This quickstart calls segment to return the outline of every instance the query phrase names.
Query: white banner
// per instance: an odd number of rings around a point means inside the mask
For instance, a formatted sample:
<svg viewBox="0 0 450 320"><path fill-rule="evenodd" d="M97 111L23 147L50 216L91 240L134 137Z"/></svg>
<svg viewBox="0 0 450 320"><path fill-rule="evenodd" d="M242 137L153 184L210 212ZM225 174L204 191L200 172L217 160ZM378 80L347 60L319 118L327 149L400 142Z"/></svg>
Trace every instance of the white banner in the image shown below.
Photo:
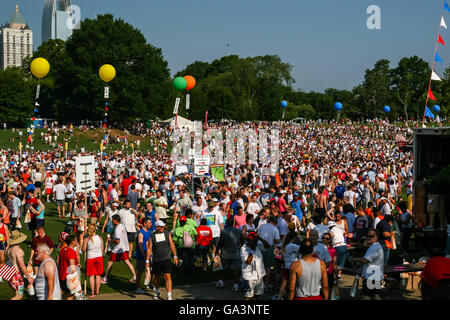
<svg viewBox="0 0 450 320"><path fill-rule="evenodd" d="M36 95L35 99L39 99L40 91L40 87L41 87L39 83L37 86Z"/></svg>
<svg viewBox="0 0 450 320"><path fill-rule="evenodd" d="M190 94L186 94L186 110L189 110L190 106Z"/></svg>
<svg viewBox="0 0 450 320"><path fill-rule="evenodd" d="M109 99L109 87L105 87L104 90L104 97L105 99Z"/></svg>
<svg viewBox="0 0 450 320"><path fill-rule="evenodd" d="M75 159L76 165L76 192L87 192L95 190L95 160L94 156L86 156L84 157L78 157Z"/></svg>
<svg viewBox="0 0 450 320"><path fill-rule="evenodd" d="M180 100L180 98L176 98L175 106L173 112L173 114L178 114L178 110L181 98Z"/></svg>

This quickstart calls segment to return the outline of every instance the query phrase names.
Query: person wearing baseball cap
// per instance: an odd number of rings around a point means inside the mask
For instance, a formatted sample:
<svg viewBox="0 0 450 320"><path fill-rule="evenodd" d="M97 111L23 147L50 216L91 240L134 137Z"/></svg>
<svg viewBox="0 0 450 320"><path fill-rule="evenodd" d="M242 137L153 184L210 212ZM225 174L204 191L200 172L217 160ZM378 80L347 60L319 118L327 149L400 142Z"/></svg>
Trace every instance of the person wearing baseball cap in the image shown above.
<svg viewBox="0 0 450 320"><path fill-rule="evenodd" d="M179 226L175 228L173 235L173 240L178 249L181 253L183 262L182 264L183 268L183 273L186 275L192 273L194 264L194 252L196 240L197 233L196 228L192 224L188 223L187 224L188 220L186 216L180 216L179 221Z"/></svg>
<svg viewBox="0 0 450 320"><path fill-rule="evenodd" d="M245 293L245 300L257 300L257 297L264 294L264 282L263 278L266 274L265 267L263 261L262 249L270 247L269 243L265 240L259 237L259 235L255 232L249 232L245 243L241 248L240 254L242 265L241 267L243 280L247 283L247 290Z"/></svg>
<svg viewBox="0 0 450 320"><path fill-rule="evenodd" d="M146 262L146 267L150 267L150 258L152 261L152 267L151 271L152 275L152 280L155 287L156 299L160 299L160 292L159 288L160 276L162 273L164 276L167 293L167 299L172 301L172 290L171 267L171 259L170 252L173 253L174 264L178 265L177 251L170 232L165 229L166 224L161 220L157 220L155 224L157 230L150 236L147 247Z"/></svg>
<svg viewBox="0 0 450 320"><path fill-rule="evenodd" d="M445 257L437 256L427 261L423 270L421 273L422 283L421 289L422 299L425 300L450 300L450 259Z"/></svg>

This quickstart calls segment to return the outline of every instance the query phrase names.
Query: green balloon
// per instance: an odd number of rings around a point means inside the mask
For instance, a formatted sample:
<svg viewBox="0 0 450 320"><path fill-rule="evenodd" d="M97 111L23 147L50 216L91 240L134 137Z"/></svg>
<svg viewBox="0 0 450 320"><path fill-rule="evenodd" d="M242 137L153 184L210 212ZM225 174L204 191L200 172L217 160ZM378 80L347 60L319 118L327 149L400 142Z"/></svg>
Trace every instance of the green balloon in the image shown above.
<svg viewBox="0 0 450 320"><path fill-rule="evenodd" d="M176 89L181 91L182 90L186 89L187 85L187 82L185 78L183 77L178 77L174 79L173 84Z"/></svg>

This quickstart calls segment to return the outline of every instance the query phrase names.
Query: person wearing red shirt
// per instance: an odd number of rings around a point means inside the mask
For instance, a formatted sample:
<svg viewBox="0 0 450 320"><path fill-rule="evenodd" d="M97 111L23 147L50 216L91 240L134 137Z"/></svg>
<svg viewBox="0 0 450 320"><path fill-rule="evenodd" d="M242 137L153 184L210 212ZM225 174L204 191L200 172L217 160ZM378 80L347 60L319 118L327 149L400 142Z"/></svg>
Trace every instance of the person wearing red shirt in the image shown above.
<svg viewBox="0 0 450 320"><path fill-rule="evenodd" d="M120 186L122 189L122 195L125 199L128 194L129 187L132 183L132 180L126 175L122 182Z"/></svg>
<svg viewBox="0 0 450 320"><path fill-rule="evenodd" d="M58 257L58 273L60 284L61 289L64 294L64 300L73 300L74 296L70 292L69 288L67 287L67 283L66 278L69 273L67 268L71 267L73 273L74 271L75 273L76 267L79 263L74 247L76 246L76 242L74 237L70 236L66 233L63 237L64 242L63 246L60 251Z"/></svg>
<svg viewBox="0 0 450 320"><path fill-rule="evenodd" d="M42 262L37 259L37 253L36 255L37 248L40 243L43 243L47 245L50 249L50 254L52 253L53 249L55 246L53 242L50 237L45 234L44 226L38 226L36 229L37 235L38 236L32 239L32 240L30 257L28 263L29 265L33 265L34 270L34 274L37 275L38 269L41 263Z"/></svg>
<svg viewBox="0 0 450 320"><path fill-rule="evenodd" d="M212 235L212 231L210 227L206 226L208 222L206 218L202 218L200 222L200 226L196 228L197 234L198 232L197 239L197 248L196 246L197 253L197 257L202 259L203 269L205 272L207 268L208 257L208 255L211 243L213 239Z"/></svg>

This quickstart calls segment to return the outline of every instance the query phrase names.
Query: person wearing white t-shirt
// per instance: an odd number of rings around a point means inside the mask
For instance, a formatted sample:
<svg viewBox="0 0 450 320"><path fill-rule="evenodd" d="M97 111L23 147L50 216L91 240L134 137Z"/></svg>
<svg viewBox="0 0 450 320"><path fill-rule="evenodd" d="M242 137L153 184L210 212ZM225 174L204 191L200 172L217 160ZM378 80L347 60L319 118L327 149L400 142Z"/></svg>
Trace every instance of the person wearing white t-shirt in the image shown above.
<svg viewBox="0 0 450 320"><path fill-rule="evenodd" d="M129 200L125 200L124 202L124 206L119 212L119 217L120 215L122 225L125 227L127 233L127 237L129 245L129 251L131 255L133 252L133 245L136 239L136 227L137 219L139 214L136 210L131 207L131 201Z"/></svg>
<svg viewBox="0 0 450 320"><path fill-rule="evenodd" d="M249 213L253 215L255 219L258 215L260 211L260 208L256 201L257 200L256 196L252 196L251 199L251 200L248 204L247 209L247 213Z"/></svg>
<svg viewBox="0 0 450 320"><path fill-rule="evenodd" d="M50 198L52 194L53 186L56 179L51 170L49 173L49 175L45 180L45 189L47 197L47 202L50 202Z"/></svg>
<svg viewBox="0 0 450 320"><path fill-rule="evenodd" d="M53 188L53 192L54 198L56 201L57 209L59 217L60 218L65 216L65 195L67 191L66 187L62 182L62 181L58 179L56 184Z"/></svg>
<svg viewBox="0 0 450 320"><path fill-rule="evenodd" d="M356 207L356 193L354 191L355 188L353 184L350 184L348 188L348 191L344 192L344 197L348 197L349 198L349 202L352 206Z"/></svg>
<svg viewBox="0 0 450 320"><path fill-rule="evenodd" d="M362 296L361 296L363 300L368 300L372 299L376 300L380 300L380 289L375 288L369 289L367 283L371 282L372 286L377 283L380 284L384 277L384 256L383 249L379 242L379 233L375 230L369 228L366 241L364 246L369 246L363 258L354 258L353 261L358 264L361 263L363 264L362 273L363 283Z"/></svg>
<svg viewBox="0 0 450 320"><path fill-rule="evenodd" d="M200 195L198 195L196 200L195 205L193 205L192 209L194 213L194 220L196 221L197 225L200 225L200 221L202 217L202 216L207 209L207 206L206 201L204 201Z"/></svg>
<svg viewBox="0 0 450 320"><path fill-rule="evenodd" d="M125 227L121 223L121 218L118 214L113 216L112 220L115 227L114 237L111 241L113 245L113 248L110 254L105 275L102 279L103 284L107 283L107 278L110 270L114 262L124 261L127 266L130 270L133 276L130 282L136 282L136 274L133 266L129 260L129 244L127 234Z"/></svg>
<svg viewBox="0 0 450 320"><path fill-rule="evenodd" d="M211 204L208 209L203 213L202 218L205 218L207 221L207 226L212 230L213 244L216 248L220 237L221 230L225 229L224 228L224 222L223 217L219 210L216 210L212 203Z"/></svg>

